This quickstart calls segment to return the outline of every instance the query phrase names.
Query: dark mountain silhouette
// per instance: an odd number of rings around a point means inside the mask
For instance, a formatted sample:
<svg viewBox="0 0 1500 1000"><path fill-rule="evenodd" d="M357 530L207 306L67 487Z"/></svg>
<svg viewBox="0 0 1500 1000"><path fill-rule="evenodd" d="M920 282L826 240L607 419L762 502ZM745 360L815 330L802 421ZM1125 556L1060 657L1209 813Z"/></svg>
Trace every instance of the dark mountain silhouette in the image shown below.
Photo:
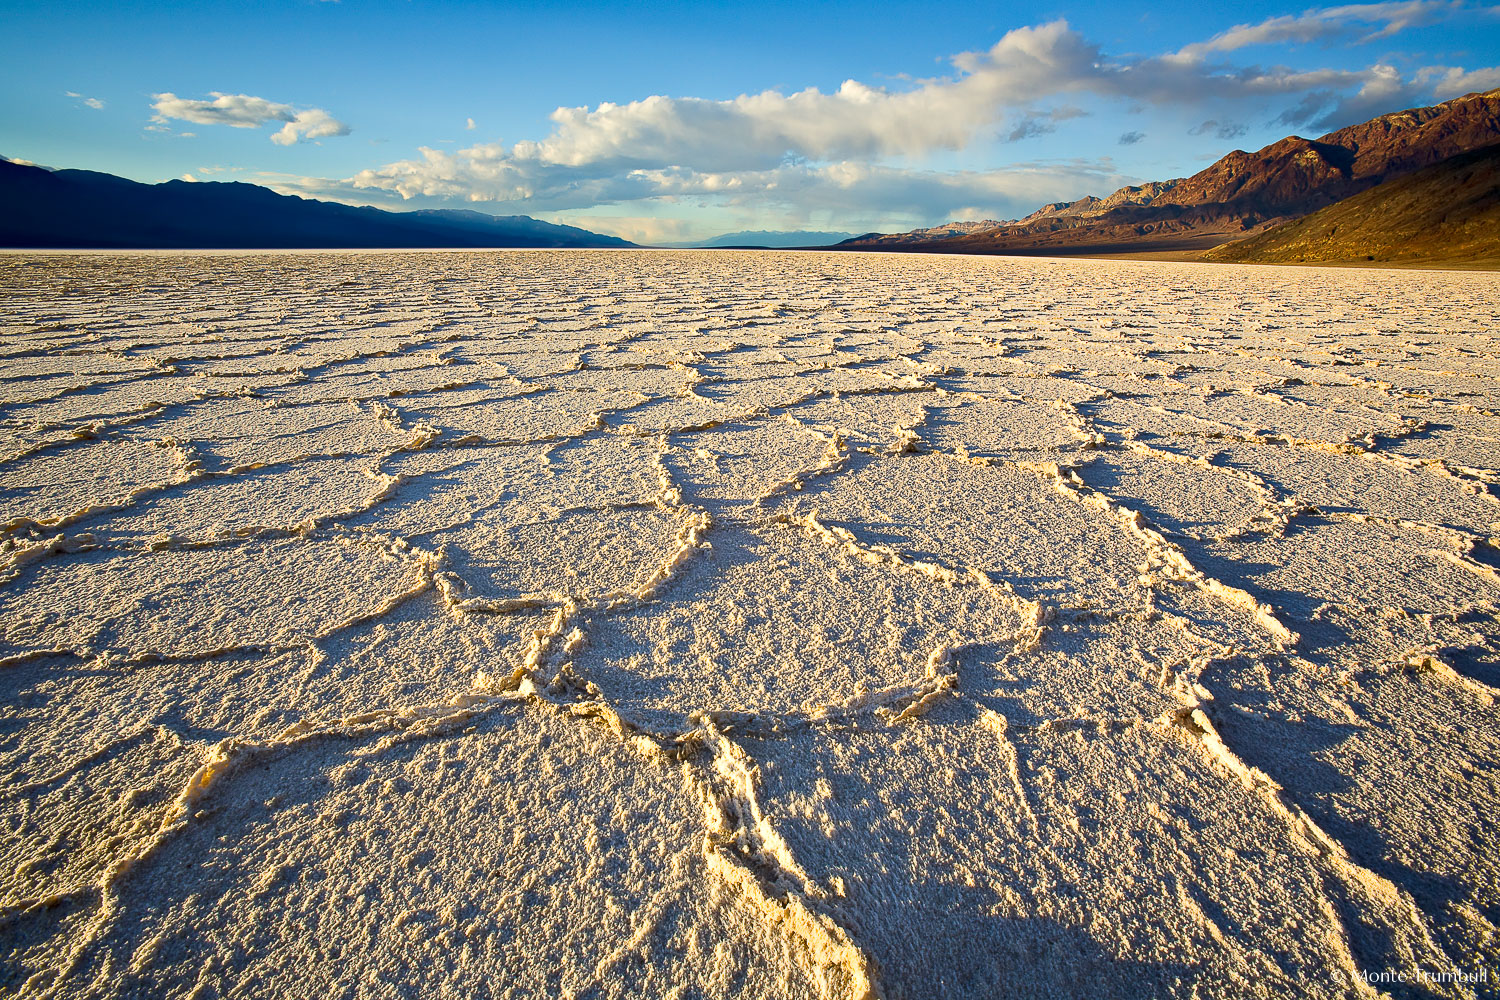
<svg viewBox="0 0 1500 1000"><path fill-rule="evenodd" d="M1230 262L1263 263L1328 262L1443 263L1447 262L1500 263L1500 148L1499 144L1454 156L1352 196L1295 221L1282 224L1256 236L1209 251L1204 259Z"/></svg>
<svg viewBox="0 0 1500 1000"><path fill-rule="evenodd" d="M30 248L469 248L630 247L630 242L577 228L546 223L524 216L494 216L464 210L434 210L399 213L287 196L253 184L173 181L150 185L95 171L47 169L0 160L0 246Z"/></svg>
<svg viewBox="0 0 1500 1000"><path fill-rule="evenodd" d="M1309 140L1292 135L1252 153L1235 150L1193 176L1125 188L1104 199L1091 197L1047 206L1019 222L982 227L950 238L932 239L930 229L914 233L860 237L837 245L843 248L1050 255L1178 250L1205 250L1317 210L1392 179L1471 150L1500 141L1500 89L1465 96L1435 106L1392 113Z"/></svg>

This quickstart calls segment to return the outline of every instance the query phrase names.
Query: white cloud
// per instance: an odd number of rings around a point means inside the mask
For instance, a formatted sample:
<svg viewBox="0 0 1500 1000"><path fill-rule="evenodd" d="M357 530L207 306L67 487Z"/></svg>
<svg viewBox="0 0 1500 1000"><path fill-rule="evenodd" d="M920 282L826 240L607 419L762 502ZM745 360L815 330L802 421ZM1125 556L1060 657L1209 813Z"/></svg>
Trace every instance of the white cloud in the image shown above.
<svg viewBox="0 0 1500 1000"><path fill-rule="evenodd" d="M100 99L92 97L87 97L77 92L67 91L65 96L79 100L85 106L92 109L99 110L105 108L105 102Z"/></svg>
<svg viewBox="0 0 1500 1000"><path fill-rule="evenodd" d="M1231 64L1207 58L1261 42L1322 38L1357 28L1382 35L1455 8L1446 0L1412 0L1321 9L1238 28L1173 53L1154 57L1112 58L1062 20L1008 32L989 49L954 55L950 74L889 89L849 80L830 93L811 88L788 94L773 90L722 100L652 96L627 103L556 109L548 136L513 144L481 143L457 150L422 147L417 156L362 171L343 181L305 180L314 193L343 200L489 203L497 210L559 212L651 202L658 206L685 203L803 216L822 210L842 228L908 216L919 224L982 205L993 215L1024 214L1038 204L1139 179L1119 177L1108 163L945 172L928 168L924 158L1045 134L1060 122L1087 113L1072 102L1090 98L1097 104L1174 106L1192 111L1201 131L1226 140L1247 133L1241 122L1276 113L1275 105L1290 103L1280 122L1343 125L1399 106L1415 95L1462 84L1483 85L1495 71L1435 67L1408 77L1380 62L1363 69L1298 69ZM260 122L267 112L232 104L255 99L217 96L183 111ZM1143 134L1127 130L1119 144L1137 143Z"/></svg>
<svg viewBox="0 0 1500 1000"><path fill-rule="evenodd" d="M1382 113L1417 104L1426 88L1418 81L1405 79L1394 66L1378 65L1372 68L1372 73L1356 93L1341 100L1317 124L1321 127L1336 128L1362 121Z"/></svg>
<svg viewBox="0 0 1500 1000"><path fill-rule="evenodd" d="M1101 97L1193 106L1209 101L1238 101L1322 91L1336 94L1357 87L1371 99L1386 83L1387 66L1358 71L1215 66L1174 57L1113 61L1062 20L1010 31L987 51L959 54L952 61L957 74L893 91L847 80L832 94L811 88L787 95L773 90L726 100L653 96L628 103L556 109L550 136L510 146L482 145L450 154L423 147L421 156L358 173L356 185L418 195L513 201L536 196L559 178L569 184L605 178L628 179L632 171L683 168L708 174L769 170L787 162L877 162L960 150L995 137L995 129L1012 111L1068 95L1089 94ZM1014 141L1050 131L1056 122L1082 112L1066 107L1025 111L1005 134Z"/></svg>
<svg viewBox="0 0 1500 1000"><path fill-rule="evenodd" d="M1175 61L1196 62L1213 53L1228 52L1251 46L1320 41L1351 34L1361 25L1368 30L1357 40L1365 42L1389 36L1407 28L1431 21L1462 9L1462 3L1457 0L1400 0L1396 2L1346 5L1308 10L1302 14L1277 16L1254 24L1237 25L1203 42L1190 44L1168 58Z"/></svg>
<svg viewBox="0 0 1500 1000"><path fill-rule="evenodd" d="M316 109L299 112L271 137L272 142L281 145L291 145L303 140L346 135L350 133L350 128L324 111Z"/></svg>
<svg viewBox="0 0 1500 1000"><path fill-rule="evenodd" d="M199 124L225 125L237 128L255 128L280 121L284 126L271 136L272 141L280 145L290 145L303 140L346 135L351 131L349 127L321 109L298 110L291 105L273 102L258 97L211 92L212 100L181 99L169 91L153 95L153 121L162 124L174 119Z"/></svg>
<svg viewBox="0 0 1500 1000"><path fill-rule="evenodd" d="M1324 88L1312 90L1296 105L1280 114L1275 123L1293 127L1310 123L1317 131L1333 130L1364 121L1384 113L1450 99L1472 92L1492 89L1500 85L1500 66L1467 71L1459 67L1434 66L1421 68L1407 78L1392 66L1378 63L1368 71L1359 89L1351 94Z"/></svg>
<svg viewBox="0 0 1500 1000"><path fill-rule="evenodd" d="M213 92L213 100L197 100L178 98L174 93L166 92L153 95L154 121L165 123L169 119L177 119L199 124L219 124L242 128L256 128L273 121L291 121L297 112L289 105L276 103L247 95L233 95Z"/></svg>
<svg viewBox="0 0 1500 1000"><path fill-rule="evenodd" d="M471 117L466 118L466 130L474 130L476 126L475 120Z"/></svg>
<svg viewBox="0 0 1500 1000"><path fill-rule="evenodd" d="M1454 96L1500 88L1500 66L1465 71L1462 67L1428 67L1419 72L1418 77L1424 81L1435 80L1434 89L1437 93Z"/></svg>

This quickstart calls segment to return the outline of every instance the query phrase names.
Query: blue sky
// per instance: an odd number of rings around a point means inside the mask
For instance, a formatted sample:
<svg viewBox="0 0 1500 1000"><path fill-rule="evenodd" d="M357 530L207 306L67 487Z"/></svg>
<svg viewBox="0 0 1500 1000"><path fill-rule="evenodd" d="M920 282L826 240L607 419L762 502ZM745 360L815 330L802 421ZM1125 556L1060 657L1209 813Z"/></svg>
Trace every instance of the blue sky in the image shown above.
<svg viewBox="0 0 1500 1000"><path fill-rule="evenodd" d="M1190 174L1234 147L1254 149L1290 133L1314 136L1377 114L1500 86L1500 7L1461 0L1424 0L1316 7L1226 2L1207 15L1190 3L1007 5L836 3L557 5L355 0L247 3L79 3L0 0L0 155L53 166L101 170L139 179L247 180L289 193L396 209L458 207L567 222L644 241L700 238L741 229L900 230L956 218L1015 218L1049 201L1106 194L1122 184Z"/></svg>

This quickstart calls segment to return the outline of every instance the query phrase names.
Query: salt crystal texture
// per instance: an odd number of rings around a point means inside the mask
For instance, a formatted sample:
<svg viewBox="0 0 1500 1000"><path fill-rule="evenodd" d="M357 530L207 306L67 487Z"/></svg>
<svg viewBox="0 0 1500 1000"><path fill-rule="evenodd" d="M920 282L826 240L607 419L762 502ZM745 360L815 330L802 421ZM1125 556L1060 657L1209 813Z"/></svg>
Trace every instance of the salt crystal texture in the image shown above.
<svg viewBox="0 0 1500 1000"><path fill-rule="evenodd" d="M1496 275L840 254L504 252L0 255L0 931L0 989L25 997L570 997L1341 996L1361 993L1360 973L1467 973L1500 962L1500 628L1500 359ZM1420 990L1459 997L1468 988L1430 979Z"/></svg>

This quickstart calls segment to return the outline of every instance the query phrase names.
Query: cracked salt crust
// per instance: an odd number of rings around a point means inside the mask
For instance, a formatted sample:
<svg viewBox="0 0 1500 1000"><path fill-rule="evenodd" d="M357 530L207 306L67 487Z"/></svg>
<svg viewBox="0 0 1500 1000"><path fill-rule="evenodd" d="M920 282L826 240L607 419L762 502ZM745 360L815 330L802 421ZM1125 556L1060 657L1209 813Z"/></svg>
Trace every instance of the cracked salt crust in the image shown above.
<svg viewBox="0 0 1500 1000"><path fill-rule="evenodd" d="M1500 962L1500 724L1500 553L1500 370L1493 275L1200 268L1161 264L767 254L520 252L414 254L16 255L0 259L0 766L0 987L23 996L308 995L796 997L1373 995L1356 971L1470 971ZM1461 987L1427 982L1412 995L1465 996Z"/></svg>

